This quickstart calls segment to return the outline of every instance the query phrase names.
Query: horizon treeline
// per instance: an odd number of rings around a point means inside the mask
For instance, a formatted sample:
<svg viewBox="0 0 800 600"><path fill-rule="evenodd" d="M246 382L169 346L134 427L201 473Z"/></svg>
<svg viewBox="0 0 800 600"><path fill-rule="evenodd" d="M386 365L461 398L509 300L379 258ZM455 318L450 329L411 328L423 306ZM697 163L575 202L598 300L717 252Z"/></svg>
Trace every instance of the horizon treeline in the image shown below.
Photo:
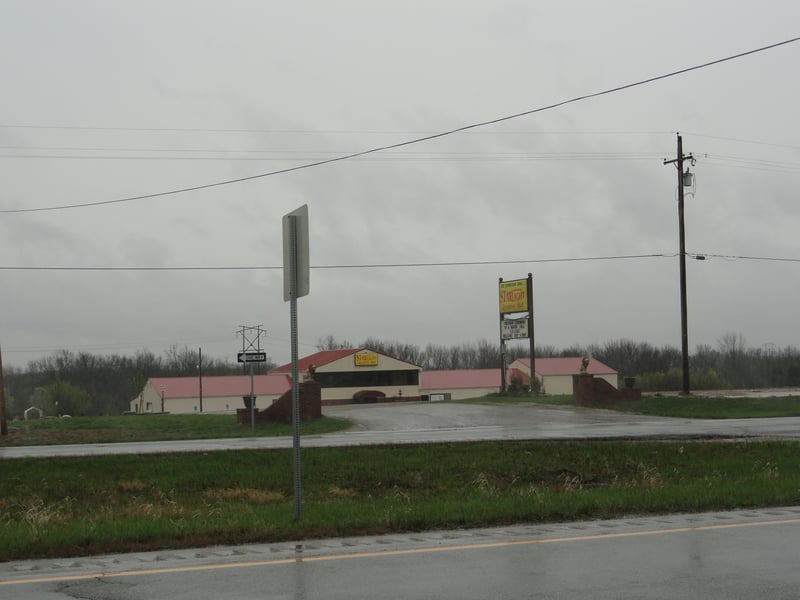
<svg viewBox="0 0 800 600"><path fill-rule="evenodd" d="M742 334L727 333L719 339L716 348L709 345L698 345L689 356L691 389L729 389L800 386L800 349L794 346L780 348L770 345L758 348L748 347ZM563 348L548 345L535 347L536 358L587 356L595 358L618 372L620 377L636 377L636 386L646 391L669 391L682 389L681 350L668 345L659 346L627 339L621 339L600 344L574 345ZM329 337L320 340L317 349L323 350L358 347L365 347L420 366L425 370L447 370L493 368L501 365L501 351L498 343L486 340L452 346L429 344L423 348L412 344L369 338L359 345ZM529 356L529 344L525 341L507 343L506 351L508 364L517 359Z"/></svg>
<svg viewBox="0 0 800 600"><path fill-rule="evenodd" d="M7 414L15 417L33 404L48 414L94 415L119 414L129 410L130 402L141 393L148 379L158 377L206 376L235 375L244 373L242 364L205 355L199 350L173 345L160 356L150 351L138 351L132 356L115 354L99 355L86 352L75 353L67 350L59 350L48 356L29 362L26 367L4 367L4 386L6 390ZM265 363L254 363L255 374L262 374L278 365L269 361Z"/></svg>
<svg viewBox="0 0 800 600"><path fill-rule="evenodd" d="M203 355L200 369L200 351L172 346L160 356L148 351L140 351L132 356L95 354L62 350L29 363L25 368L4 367L7 413L12 417L20 414L35 402L38 408L46 407L47 414L122 414L151 377L206 376L243 374L242 364ZM715 346L698 345L690 356L690 389L731 389L800 386L800 351L796 346L749 348L741 334L725 334ZM681 389L681 354L679 348L621 339L600 344L575 345L559 349L554 346L536 346L536 357L590 356L616 370L620 377L636 377L636 386L646 391L668 391ZM415 364L426 370L446 370L499 368L501 359L499 343L486 340L452 345L429 344L423 347L412 344L368 338L358 345L329 336L318 341L317 350L363 347ZM529 346L521 341L507 344L507 362L528 356ZM256 364L256 373L262 374L277 366L268 356L268 362Z"/></svg>

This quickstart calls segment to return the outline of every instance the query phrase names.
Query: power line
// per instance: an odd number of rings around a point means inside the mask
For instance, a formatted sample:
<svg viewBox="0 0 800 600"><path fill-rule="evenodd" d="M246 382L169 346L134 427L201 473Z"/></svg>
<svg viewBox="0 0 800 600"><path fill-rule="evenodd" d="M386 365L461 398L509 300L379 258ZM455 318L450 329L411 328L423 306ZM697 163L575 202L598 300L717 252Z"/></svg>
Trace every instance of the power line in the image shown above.
<svg viewBox="0 0 800 600"><path fill-rule="evenodd" d="M57 125L21 124L0 124L0 128L15 129L60 130L95 131L148 132L164 132L237 133L302 134L335 135L348 134L409 135L426 135L440 132L431 130L366 130L344 129L229 129L221 128L167 128L121 127L73 126ZM617 135L621 134L638 135L672 134L675 132L662 130L646 131L614 130L585 130L581 131L545 130L519 130L515 131L501 130L490 130L488 131L471 131L465 133L485 135L572 135L576 134L587 135Z"/></svg>
<svg viewBox="0 0 800 600"><path fill-rule="evenodd" d="M387 155L368 157L360 157L351 159L356 162L433 162L542 161L615 161L652 160L660 157L664 153L654 152L645 153L639 152L614 152L544 153L490 153L452 153L447 152L436 155L432 153L396 153L392 156ZM219 161L234 162L239 161L282 162L308 160L317 160L312 157L254 157L208 156L204 157L194 156L148 156L41 154L0 154L0 158L51 159L96 160L145 160L168 161ZM316 152L313 154L334 154L326 152Z"/></svg>
<svg viewBox="0 0 800 600"><path fill-rule="evenodd" d="M788 144L781 144L770 142L723 136L720 136L705 134L690 132L686 132L686 134L695 137L711 139L748 144L759 145L796 150L800 150L800 146Z"/></svg>
<svg viewBox="0 0 800 600"><path fill-rule="evenodd" d="M648 254L615 255L584 257L570 257L535 259L522 259L471 261L453 261L351 264L311 265L310 269L323 270L386 269L405 268L421 268L531 264L585 262L663 258L674 258L677 253L652 253ZM174 267L95 267L79 266L75 267L35 266L0 266L0 271L73 271L96 272L153 272L208 271L268 271L283 270L283 265L245 265L241 266L196 266ZM779 262L800 262L800 258L738 255L726 255L710 253L695 252L686 254L698 259L709 258L723 258L733 260L745 260Z"/></svg>
<svg viewBox="0 0 800 600"><path fill-rule="evenodd" d="M682 69L604 90L575 97L537 108L424 136L409 140L322 160L254 175L149 194L103 201L56 206L20 209L1 209L0 214L14 214L83 208L109 205L155 198L240 183L333 163L436 139L546 111L574 103L622 91L691 72L796 42L800 36L787 40Z"/></svg>
<svg viewBox="0 0 800 600"><path fill-rule="evenodd" d="M64 346L41 345L33 346L19 346L3 347L3 352L9 354L26 354L31 353L40 354L44 352L48 352L65 350L69 352L78 351L111 351L135 349L151 352L150 348L169 348L173 346L191 346L211 344L217 345L229 342L228 338L215 338L211 339L194 339L177 341L130 341L107 343L70 344L69 349L64 348ZM263 337L267 340L266 344L289 343L288 339L265 334ZM317 346L313 343L299 340L299 345L312 348Z"/></svg>
<svg viewBox="0 0 800 600"><path fill-rule="evenodd" d="M427 267L500 265L517 264L552 263L600 261L670 257L675 255L661 254L629 255L539 259L523 259L480 261L452 261L396 263L350 264L326 265L311 265L311 269L325 270L346 269L422 268ZM0 270L15 271L91 271L109 272L120 271L251 271L282 270L283 265L267 266L249 265L251 266L205 266L183 267L66 267L0 266Z"/></svg>
<svg viewBox="0 0 800 600"><path fill-rule="evenodd" d="M733 157L727 157L723 155L715 155L709 154L703 156L703 164L713 166L727 168L743 169L774 173L795 174L800 173L800 163L794 163L741 158Z"/></svg>
<svg viewBox="0 0 800 600"><path fill-rule="evenodd" d="M693 253L689 255L697 259L703 260L706 258L720 258L730 260L764 261L769 262L800 262L800 258L778 257L749 256L747 255L728 255L704 253Z"/></svg>

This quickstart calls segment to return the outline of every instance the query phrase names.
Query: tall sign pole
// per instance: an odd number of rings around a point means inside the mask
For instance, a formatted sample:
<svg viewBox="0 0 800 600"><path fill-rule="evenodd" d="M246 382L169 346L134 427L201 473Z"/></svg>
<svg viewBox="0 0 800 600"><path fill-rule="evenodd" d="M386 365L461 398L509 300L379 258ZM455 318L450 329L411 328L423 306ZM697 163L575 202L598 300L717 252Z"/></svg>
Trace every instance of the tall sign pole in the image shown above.
<svg viewBox="0 0 800 600"><path fill-rule="evenodd" d="M256 399L254 393L254 366L253 362L250 362L250 399L251 421L251 431L255 431L255 411Z"/></svg>
<svg viewBox="0 0 800 600"><path fill-rule="evenodd" d="M284 298L290 304L292 401L294 478L294 520L300 520L302 516L301 488L300 439L300 411L298 369L298 346L297 299L309 293L309 257L308 206L304 205L283 217Z"/></svg>
<svg viewBox="0 0 800 600"><path fill-rule="evenodd" d="M251 430L255 431L256 409L256 397L254 394L254 362L266 362L266 353L261 350L260 341L261 334L266 332L262 327L262 325L250 326L241 325L239 333L242 335L242 352L237 355L238 362L243 363L243 374L245 374L248 364L250 372L250 390L249 401L251 426Z"/></svg>
<svg viewBox="0 0 800 600"><path fill-rule="evenodd" d="M266 352L261 351L259 340L257 350L251 342L251 351L245 351L238 353L237 358L238 362L243 363L243 368L246 368L248 363L250 366L250 388L249 401L251 428L252 432L255 430L256 410L256 397L254 393L254 363L258 362L261 363L266 362ZM259 333L262 332L260 324L258 327Z"/></svg>

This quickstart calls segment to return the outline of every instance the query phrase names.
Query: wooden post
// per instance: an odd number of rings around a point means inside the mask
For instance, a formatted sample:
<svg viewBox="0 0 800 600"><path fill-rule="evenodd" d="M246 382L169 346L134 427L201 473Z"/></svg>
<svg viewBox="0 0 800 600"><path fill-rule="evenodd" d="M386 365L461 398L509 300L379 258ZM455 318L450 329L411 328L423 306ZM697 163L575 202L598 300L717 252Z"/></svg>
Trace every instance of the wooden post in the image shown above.
<svg viewBox="0 0 800 600"><path fill-rule="evenodd" d="M0 435L4 436L8 436L8 430L6 414L6 403L4 386L3 381L2 354L2 351L0 347Z"/></svg>
<svg viewBox="0 0 800 600"><path fill-rule="evenodd" d="M533 292L533 284L532 273L528 273L527 284L528 306L528 326L529 346L530 370L531 392L533 389L533 382L535 378L535 355L534 332L534 315Z"/></svg>

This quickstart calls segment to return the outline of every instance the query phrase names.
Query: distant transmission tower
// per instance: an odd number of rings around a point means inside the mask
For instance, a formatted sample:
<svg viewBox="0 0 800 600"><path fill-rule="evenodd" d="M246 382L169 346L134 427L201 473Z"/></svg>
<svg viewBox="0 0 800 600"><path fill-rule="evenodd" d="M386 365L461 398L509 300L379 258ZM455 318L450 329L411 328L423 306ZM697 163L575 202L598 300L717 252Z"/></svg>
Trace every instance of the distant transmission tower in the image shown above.
<svg viewBox="0 0 800 600"><path fill-rule="evenodd" d="M261 352L262 350L260 343L261 334L266 334L266 330L263 329L263 325L259 324L260 325L253 326L239 325L240 329L236 333L242 337L242 352ZM247 364L243 362L243 374L246 374Z"/></svg>

